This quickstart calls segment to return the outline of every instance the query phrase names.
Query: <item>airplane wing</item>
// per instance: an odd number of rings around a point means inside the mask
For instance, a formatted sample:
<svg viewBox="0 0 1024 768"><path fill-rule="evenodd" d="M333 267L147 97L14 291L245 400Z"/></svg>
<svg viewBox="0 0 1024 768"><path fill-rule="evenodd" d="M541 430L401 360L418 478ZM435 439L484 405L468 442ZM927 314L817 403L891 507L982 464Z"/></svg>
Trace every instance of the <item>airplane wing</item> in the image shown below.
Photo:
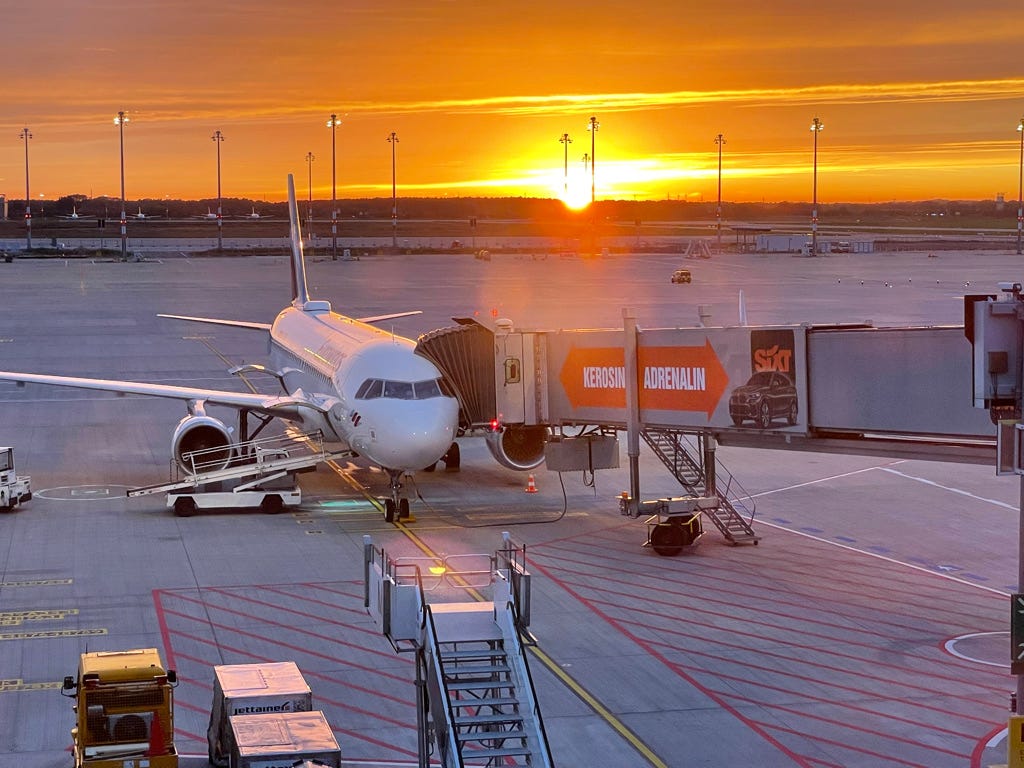
<svg viewBox="0 0 1024 768"><path fill-rule="evenodd" d="M283 397L253 393L244 393L189 387L126 381L0 371L0 381L12 381L21 384L38 384L112 392L116 393L160 397L185 401L198 401L240 409L246 409L283 417L296 414L303 407L325 412L337 401L331 398L308 398L300 395Z"/></svg>
<svg viewBox="0 0 1024 768"><path fill-rule="evenodd" d="M272 328L272 324L262 323L197 317L185 316L170 314L158 314L157 317L183 320L183 321L226 326L243 328L253 330L260 330L269 332Z"/></svg>
<svg viewBox="0 0 1024 768"><path fill-rule="evenodd" d="M272 324L253 322L228 320L177 315L160 313L156 316L161 317L199 323L236 327L254 330L261 330L269 332L272 328ZM386 320L422 314L422 310L415 310L374 316L355 318L357 321L367 323L381 322Z"/></svg>

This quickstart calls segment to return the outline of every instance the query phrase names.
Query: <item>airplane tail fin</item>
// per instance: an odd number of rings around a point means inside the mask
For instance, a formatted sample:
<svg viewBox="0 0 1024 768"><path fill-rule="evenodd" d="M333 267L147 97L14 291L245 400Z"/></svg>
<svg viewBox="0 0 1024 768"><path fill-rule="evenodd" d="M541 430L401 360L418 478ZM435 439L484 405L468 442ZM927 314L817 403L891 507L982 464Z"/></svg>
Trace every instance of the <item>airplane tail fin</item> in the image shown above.
<svg viewBox="0 0 1024 768"><path fill-rule="evenodd" d="M299 214L293 175L288 173L288 206L290 223L291 255L292 302L294 306L303 307L309 300L305 274L303 248Z"/></svg>

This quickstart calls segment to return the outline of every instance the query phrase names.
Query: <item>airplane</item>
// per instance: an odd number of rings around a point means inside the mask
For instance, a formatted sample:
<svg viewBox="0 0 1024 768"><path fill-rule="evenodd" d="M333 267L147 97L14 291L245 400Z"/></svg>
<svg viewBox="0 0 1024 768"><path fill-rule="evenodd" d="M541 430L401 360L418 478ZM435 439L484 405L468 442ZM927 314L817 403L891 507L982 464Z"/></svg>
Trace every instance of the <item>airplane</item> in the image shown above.
<svg viewBox="0 0 1024 768"><path fill-rule="evenodd" d="M261 214L257 212L253 206L251 214L244 214L235 216L232 218L238 218L254 220L265 219L272 218L272 216Z"/></svg>
<svg viewBox="0 0 1024 768"><path fill-rule="evenodd" d="M68 215L59 215L58 218L68 220L77 220L92 219L97 218L93 215L83 214L79 214L77 211L77 207L73 205L73 210L72 214Z"/></svg>
<svg viewBox="0 0 1024 768"><path fill-rule="evenodd" d="M204 214L193 215L191 218L197 219L208 220L216 220L219 215L211 211L208 206L208 213Z"/></svg>
<svg viewBox="0 0 1024 768"><path fill-rule="evenodd" d="M129 219L145 220L161 218L163 217L160 215L147 214L143 212L140 205L138 213L132 214L127 214L125 218Z"/></svg>
<svg viewBox="0 0 1024 768"><path fill-rule="evenodd" d="M458 424L458 401L441 387L442 374L432 361L415 353L415 342L374 327L371 323L417 314L417 310L354 319L334 312L329 301L310 299L307 287L301 231L293 175L287 175L291 237L291 302L269 323L161 314L165 318L252 330L269 335L270 367L250 364L231 369L234 374L258 372L275 376L285 393L279 396L150 383L0 371L0 381L69 387L176 399L186 404L187 413L176 426L171 439L172 455L180 467L188 472L188 453L204 449L221 449L224 468L234 459L235 436L225 423L206 412L207 406L225 406L238 411L240 438L246 439L248 414L263 419L260 430L275 417L308 431L321 430L326 440L343 443L359 455L384 468L390 479L390 496L385 499L385 520L409 517L409 500L401 479L407 472L432 468L442 458L449 470L459 467L459 446L454 441Z"/></svg>

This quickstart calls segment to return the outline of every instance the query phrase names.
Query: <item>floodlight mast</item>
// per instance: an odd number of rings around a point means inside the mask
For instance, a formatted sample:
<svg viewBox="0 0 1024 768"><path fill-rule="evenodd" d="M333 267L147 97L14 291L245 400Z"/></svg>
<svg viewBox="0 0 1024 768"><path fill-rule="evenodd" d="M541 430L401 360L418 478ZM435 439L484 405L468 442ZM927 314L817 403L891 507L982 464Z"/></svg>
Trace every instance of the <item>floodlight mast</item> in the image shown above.
<svg viewBox="0 0 1024 768"><path fill-rule="evenodd" d="M222 225L223 221L222 206L221 171L221 160L220 145L224 140L224 136L220 130L216 130L211 139L216 142L217 174L217 189L218 207L217 216L218 238L218 250L222 250Z"/></svg>
<svg viewBox="0 0 1024 768"><path fill-rule="evenodd" d="M591 202L594 203L596 199L596 157L595 153L596 143L596 133L600 126L599 122L595 116L590 116L587 130L591 132L592 145L590 155L590 163L592 186Z"/></svg>
<svg viewBox="0 0 1024 768"><path fill-rule="evenodd" d="M717 251L721 253L721 241L722 197L722 148L726 141L723 134L718 134L714 140L716 145L718 145L718 175L717 196L716 219L717 241Z"/></svg>
<svg viewBox="0 0 1024 768"><path fill-rule="evenodd" d="M119 126L120 148L120 189L121 205L120 222L121 256L122 261L127 260L126 210L125 212L125 182L124 159L124 124L130 121L125 111L121 110L114 119L114 123Z"/></svg>
<svg viewBox="0 0 1024 768"><path fill-rule="evenodd" d="M563 133L559 140L564 146L564 198L568 200L568 145L572 143L569 133Z"/></svg>
<svg viewBox="0 0 1024 768"><path fill-rule="evenodd" d="M32 132L26 126L18 136L25 142L25 184L26 190L25 194L26 206L25 212L26 232L26 250L31 251L32 247L31 232L32 234L31 225L32 221L30 200L29 165L29 140L33 138Z"/></svg>
<svg viewBox="0 0 1024 768"><path fill-rule="evenodd" d="M811 255L816 257L817 253L817 234L818 222L817 199L817 157L818 135L825 127L818 117L814 117L810 129L813 134L813 191L812 214L811 224L812 230Z"/></svg>
<svg viewBox="0 0 1024 768"><path fill-rule="evenodd" d="M331 216L332 246L332 260L337 260L337 212L336 179L336 129L341 123L336 114L332 113L326 124L327 127L331 129L332 155L332 212Z"/></svg>
<svg viewBox="0 0 1024 768"><path fill-rule="evenodd" d="M1017 130L1020 134L1020 155L1018 205L1017 231L1016 254L1022 255L1022 229L1024 229L1024 118L1022 118L1017 126Z"/></svg>
<svg viewBox="0 0 1024 768"><path fill-rule="evenodd" d="M397 198L396 175L396 146L399 140L396 132L392 131L386 139L391 145L392 153L392 196L393 200L392 211L392 248L397 249Z"/></svg>
<svg viewBox="0 0 1024 768"><path fill-rule="evenodd" d="M312 164L315 160L315 156L311 151L307 151L306 158L308 170L308 194L307 217L307 228L308 232L307 236L312 242L313 233L312 222L313 218L312 201L312 183L311 172Z"/></svg>

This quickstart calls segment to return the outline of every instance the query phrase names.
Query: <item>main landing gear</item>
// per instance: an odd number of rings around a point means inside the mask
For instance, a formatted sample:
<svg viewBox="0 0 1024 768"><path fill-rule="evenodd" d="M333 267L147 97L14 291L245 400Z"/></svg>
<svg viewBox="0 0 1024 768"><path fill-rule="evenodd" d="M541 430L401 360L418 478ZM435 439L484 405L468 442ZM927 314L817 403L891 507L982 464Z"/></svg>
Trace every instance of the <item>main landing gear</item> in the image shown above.
<svg viewBox="0 0 1024 768"><path fill-rule="evenodd" d="M384 517L387 522L393 522L397 519L403 520L410 518L410 504L402 480L405 473L400 470L389 470L391 498L385 499Z"/></svg>

